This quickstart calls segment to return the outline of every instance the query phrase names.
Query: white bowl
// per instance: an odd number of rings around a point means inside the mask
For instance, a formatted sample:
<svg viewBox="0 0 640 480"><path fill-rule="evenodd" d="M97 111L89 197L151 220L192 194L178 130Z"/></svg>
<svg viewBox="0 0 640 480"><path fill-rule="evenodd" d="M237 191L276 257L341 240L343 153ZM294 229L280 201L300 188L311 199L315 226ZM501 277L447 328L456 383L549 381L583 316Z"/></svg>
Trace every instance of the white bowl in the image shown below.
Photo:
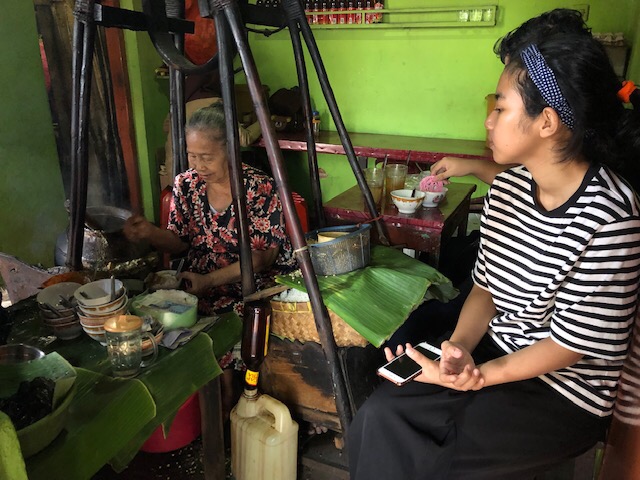
<svg viewBox="0 0 640 480"><path fill-rule="evenodd" d="M102 315L85 315L82 313L78 312L78 316L81 322L87 325L103 325L106 320L115 316L125 314L128 308L128 304L124 304L121 308L115 311Z"/></svg>
<svg viewBox="0 0 640 480"><path fill-rule="evenodd" d="M442 192L422 192L426 194L425 195L424 200L422 204L425 207L436 207L445 197L447 193L448 189L444 186Z"/></svg>
<svg viewBox="0 0 640 480"><path fill-rule="evenodd" d="M99 306L87 306L79 303L78 307L82 313L89 316L101 316L110 314L110 313L121 309L123 305L127 304L128 298L126 289L122 289L122 294L112 302Z"/></svg>
<svg viewBox="0 0 640 480"><path fill-rule="evenodd" d="M62 311L70 310L68 306L63 305L60 296L68 299L71 304L75 304L75 299L73 299L74 293L78 288L82 286L81 284L73 282L59 282L61 283L54 284L45 288L37 294L36 299L40 307L44 309L43 304L48 304L52 306L56 309Z"/></svg>
<svg viewBox="0 0 640 480"><path fill-rule="evenodd" d="M407 214L413 214L421 206L426 193L418 190L404 189L391 191L391 195L393 202L398 209L400 213Z"/></svg>
<svg viewBox="0 0 640 480"><path fill-rule="evenodd" d="M64 324L52 325L50 326L53 331L54 335L61 340L69 340L74 339L78 337L82 334L83 329L80 323L76 319L76 321Z"/></svg>
<svg viewBox="0 0 640 480"><path fill-rule="evenodd" d="M102 279L80 286L74 293L74 295L80 305L92 307L102 306L111 302L111 283L110 279ZM114 282L116 299L122 295L123 284L121 280L115 279Z"/></svg>

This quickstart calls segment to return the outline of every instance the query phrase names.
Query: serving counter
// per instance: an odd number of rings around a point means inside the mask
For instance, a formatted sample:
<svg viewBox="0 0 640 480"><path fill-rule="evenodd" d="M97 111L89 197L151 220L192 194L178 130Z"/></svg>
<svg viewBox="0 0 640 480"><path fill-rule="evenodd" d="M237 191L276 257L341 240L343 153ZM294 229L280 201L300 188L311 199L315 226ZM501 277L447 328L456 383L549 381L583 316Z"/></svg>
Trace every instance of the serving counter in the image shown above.
<svg viewBox="0 0 640 480"><path fill-rule="evenodd" d="M202 434L205 462L205 478L211 479L224 478L224 453L220 407L219 375L222 371L216 361L240 339L242 327L240 318L234 313L222 315L208 331L199 333L190 341L174 350L161 347L157 361L133 379L115 379L110 376L110 367L105 347L85 335L70 341L53 340L40 319L35 299L31 297L9 308L9 314L13 324L8 343L25 343L38 347L46 353L56 351L77 369L77 393L71 403L66 428L48 447L26 460L27 472L30 480L46 479L83 480L89 478L108 462L116 472L125 469L152 432L161 424L168 428L176 411L192 394L199 391L202 416Z"/></svg>

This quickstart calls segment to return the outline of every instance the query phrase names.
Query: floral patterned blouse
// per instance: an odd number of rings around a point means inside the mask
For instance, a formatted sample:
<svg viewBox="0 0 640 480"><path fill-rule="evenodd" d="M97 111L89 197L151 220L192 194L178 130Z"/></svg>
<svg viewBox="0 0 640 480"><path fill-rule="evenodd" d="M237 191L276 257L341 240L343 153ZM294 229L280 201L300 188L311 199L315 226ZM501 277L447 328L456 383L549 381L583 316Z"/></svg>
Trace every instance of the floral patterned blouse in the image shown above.
<svg viewBox="0 0 640 480"><path fill-rule="evenodd" d="M206 274L239 261L239 238L236 226L235 206L233 202L225 211L215 212L208 202L205 182L201 180L194 169L190 169L176 177L174 184L168 224L167 228L177 234L182 240L190 245L184 267L185 271ZM288 273L296 268L296 263L293 257L291 244L285 230L285 224L281 203L277 195L274 180L261 171L244 164L242 166L248 213L248 226L252 250L264 250L280 247L279 255L272 267L256 275L256 289L263 289L273 284L274 275ZM242 291L241 282L212 288L200 298L199 309L202 314L208 315L233 310L242 317Z"/></svg>

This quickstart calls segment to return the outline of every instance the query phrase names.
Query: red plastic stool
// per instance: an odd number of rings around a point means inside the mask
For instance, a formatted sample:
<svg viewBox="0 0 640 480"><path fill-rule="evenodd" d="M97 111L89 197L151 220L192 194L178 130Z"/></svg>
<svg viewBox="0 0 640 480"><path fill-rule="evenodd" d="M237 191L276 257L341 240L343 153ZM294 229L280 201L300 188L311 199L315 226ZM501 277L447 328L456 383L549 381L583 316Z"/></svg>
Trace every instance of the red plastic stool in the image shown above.
<svg viewBox="0 0 640 480"><path fill-rule="evenodd" d="M308 213L307 209L306 200L300 195L295 192L292 192L292 197L300 223L302 229L304 233L308 232L309 228L308 221ZM287 224L287 231L290 236L289 227Z"/></svg>
<svg viewBox="0 0 640 480"><path fill-rule="evenodd" d="M161 453L173 451L184 447L194 441L201 433L200 411L198 393L196 393L189 397L186 401L179 409L172 423L166 438L163 434L162 424L157 427L141 448L142 451L150 453Z"/></svg>

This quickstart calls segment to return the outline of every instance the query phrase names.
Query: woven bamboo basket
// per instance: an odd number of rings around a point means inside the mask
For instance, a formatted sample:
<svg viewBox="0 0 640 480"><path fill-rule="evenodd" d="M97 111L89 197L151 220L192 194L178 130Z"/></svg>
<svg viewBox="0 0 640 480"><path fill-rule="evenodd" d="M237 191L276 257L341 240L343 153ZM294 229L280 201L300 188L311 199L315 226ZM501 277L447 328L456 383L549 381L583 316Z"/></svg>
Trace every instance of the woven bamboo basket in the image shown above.
<svg viewBox="0 0 640 480"><path fill-rule="evenodd" d="M271 300L272 313L271 318L271 332L276 335L285 338L302 342L310 341L320 343L310 302L284 302ZM354 346L365 347L369 342L336 314L330 310L328 310L336 343L340 347L347 347Z"/></svg>

